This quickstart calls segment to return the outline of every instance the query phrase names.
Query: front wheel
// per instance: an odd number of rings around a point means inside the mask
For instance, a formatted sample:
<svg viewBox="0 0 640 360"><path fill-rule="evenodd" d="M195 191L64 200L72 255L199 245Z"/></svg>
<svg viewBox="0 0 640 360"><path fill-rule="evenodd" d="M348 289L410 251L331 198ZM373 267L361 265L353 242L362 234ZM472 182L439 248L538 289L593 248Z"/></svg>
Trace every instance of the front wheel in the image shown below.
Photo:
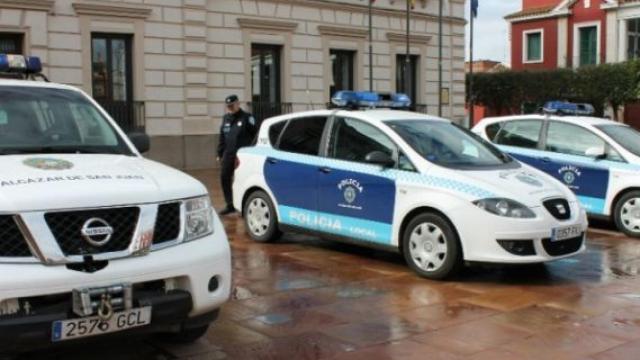
<svg viewBox="0 0 640 360"><path fill-rule="evenodd" d="M435 213L424 213L417 216L410 221L403 234L403 252L407 265L422 277L439 280L453 276L459 271L463 264L461 247L457 234L447 220Z"/></svg>
<svg viewBox="0 0 640 360"><path fill-rule="evenodd" d="M244 206L244 217L245 229L253 240L259 242L271 242L276 240L281 236L281 232L279 231L276 210L268 194L260 190L252 193L247 200Z"/></svg>
<svg viewBox="0 0 640 360"><path fill-rule="evenodd" d="M615 205L614 212L614 220L617 228L628 236L638 238L640 238L640 191L631 191L620 198Z"/></svg>

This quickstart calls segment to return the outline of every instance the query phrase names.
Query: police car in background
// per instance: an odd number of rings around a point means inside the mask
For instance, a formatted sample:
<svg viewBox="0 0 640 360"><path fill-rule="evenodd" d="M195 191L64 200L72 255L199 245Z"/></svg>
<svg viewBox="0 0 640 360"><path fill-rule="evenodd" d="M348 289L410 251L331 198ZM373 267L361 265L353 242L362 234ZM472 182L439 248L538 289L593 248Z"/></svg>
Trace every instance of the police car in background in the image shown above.
<svg viewBox="0 0 640 360"><path fill-rule="evenodd" d="M0 173L0 358L6 352L13 352L118 332L160 332L177 341L192 341L203 335L229 297L231 280L230 249L223 227L212 209L206 188L199 182L183 173L142 157L149 146L147 135L126 136L105 111L83 92L73 87L26 79L41 76L39 58L0 55Z"/></svg>
<svg viewBox="0 0 640 360"><path fill-rule="evenodd" d="M291 114L266 120L261 128L256 145L239 150L233 190L235 207L241 209L247 231L255 241L266 242L276 240L284 230L300 231L403 253L409 266L423 277L442 279L455 273L465 261L503 263L539 263L573 255L583 250L587 224L586 215L571 192L555 179L515 160L469 132L444 119L403 111L378 109L365 111L334 109ZM380 105L380 95L373 93L339 92L332 101L342 108L373 107ZM389 97L382 105L405 108L409 103L405 95Z"/></svg>
<svg viewBox="0 0 640 360"><path fill-rule="evenodd" d="M630 236L640 237L640 133L629 126L606 119L582 116L560 116L551 114L584 114L585 106L579 107L569 103L552 102L545 106L547 115L528 115L487 118L483 120L472 129L475 133L499 146L504 151L520 160L553 176L570 188L590 215L612 218L619 230Z"/></svg>

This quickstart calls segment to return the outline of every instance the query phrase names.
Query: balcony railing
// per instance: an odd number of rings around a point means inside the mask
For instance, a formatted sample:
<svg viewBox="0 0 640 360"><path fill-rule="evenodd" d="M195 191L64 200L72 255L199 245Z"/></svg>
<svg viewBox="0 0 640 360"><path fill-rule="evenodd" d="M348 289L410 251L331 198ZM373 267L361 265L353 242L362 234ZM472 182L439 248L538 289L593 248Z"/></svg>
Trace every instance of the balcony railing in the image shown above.
<svg viewBox="0 0 640 360"><path fill-rule="evenodd" d="M256 119L259 123L268 118L292 112L292 103L283 103L261 102L247 102L248 110Z"/></svg>
<svg viewBox="0 0 640 360"><path fill-rule="evenodd" d="M126 133L137 132L144 132L145 128L145 106L144 102L130 101L131 102L123 101L116 101L95 99Z"/></svg>

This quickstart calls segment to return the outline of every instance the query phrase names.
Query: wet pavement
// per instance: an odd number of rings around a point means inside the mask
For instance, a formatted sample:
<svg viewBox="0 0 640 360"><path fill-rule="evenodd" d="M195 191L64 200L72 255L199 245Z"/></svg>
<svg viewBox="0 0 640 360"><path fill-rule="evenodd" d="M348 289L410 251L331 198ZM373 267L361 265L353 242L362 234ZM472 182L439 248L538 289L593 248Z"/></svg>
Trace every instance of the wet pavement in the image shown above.
<svg viewBox="0 0 640 360"><path fill-rule="evenodd" d="M258 244L249 240L238 215L223 219L232 245L234 280L233 299L224 307L221 316L204 338L190 346L177 346L151 338L143 339L109 340L78 347L28 354L23 358L135 359L464 359L640 359L640 240L629 239L610 229L608 223L598 223L588 234L588 251L576 257L541 266L513 267L470 267L453 281L439 282L419 278L405 266L401 256L322 240L314 237L287 234L276 244ZM213 172L197 172L198 176L218 195ZM214 204L221 206L220 198L214 195Z"/></svg>

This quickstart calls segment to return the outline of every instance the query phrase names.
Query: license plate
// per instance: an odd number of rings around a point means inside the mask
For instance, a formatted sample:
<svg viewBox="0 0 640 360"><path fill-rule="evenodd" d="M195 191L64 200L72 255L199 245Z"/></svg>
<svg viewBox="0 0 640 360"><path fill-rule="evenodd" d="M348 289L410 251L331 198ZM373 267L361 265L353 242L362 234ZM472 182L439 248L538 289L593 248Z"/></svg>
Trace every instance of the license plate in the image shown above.
<svg viewBox="0 0 640 360"><path fill-rule="evenodd" d="M95 336L122 331L128 329L144 326L151 323L151 307L144 307L115 313L109 320L104 322L97 316L91 317L53 322L52 327L52 341L56 342Z"/></svg>
<svg viewBox="0 0 640 360"><path fill-rule="evenodd" d="M553 229L552 234L551 241L553 242L566 240L572 238L579 237L582 233L581 226L577 225L572 226L564 227Z"/></svg>

